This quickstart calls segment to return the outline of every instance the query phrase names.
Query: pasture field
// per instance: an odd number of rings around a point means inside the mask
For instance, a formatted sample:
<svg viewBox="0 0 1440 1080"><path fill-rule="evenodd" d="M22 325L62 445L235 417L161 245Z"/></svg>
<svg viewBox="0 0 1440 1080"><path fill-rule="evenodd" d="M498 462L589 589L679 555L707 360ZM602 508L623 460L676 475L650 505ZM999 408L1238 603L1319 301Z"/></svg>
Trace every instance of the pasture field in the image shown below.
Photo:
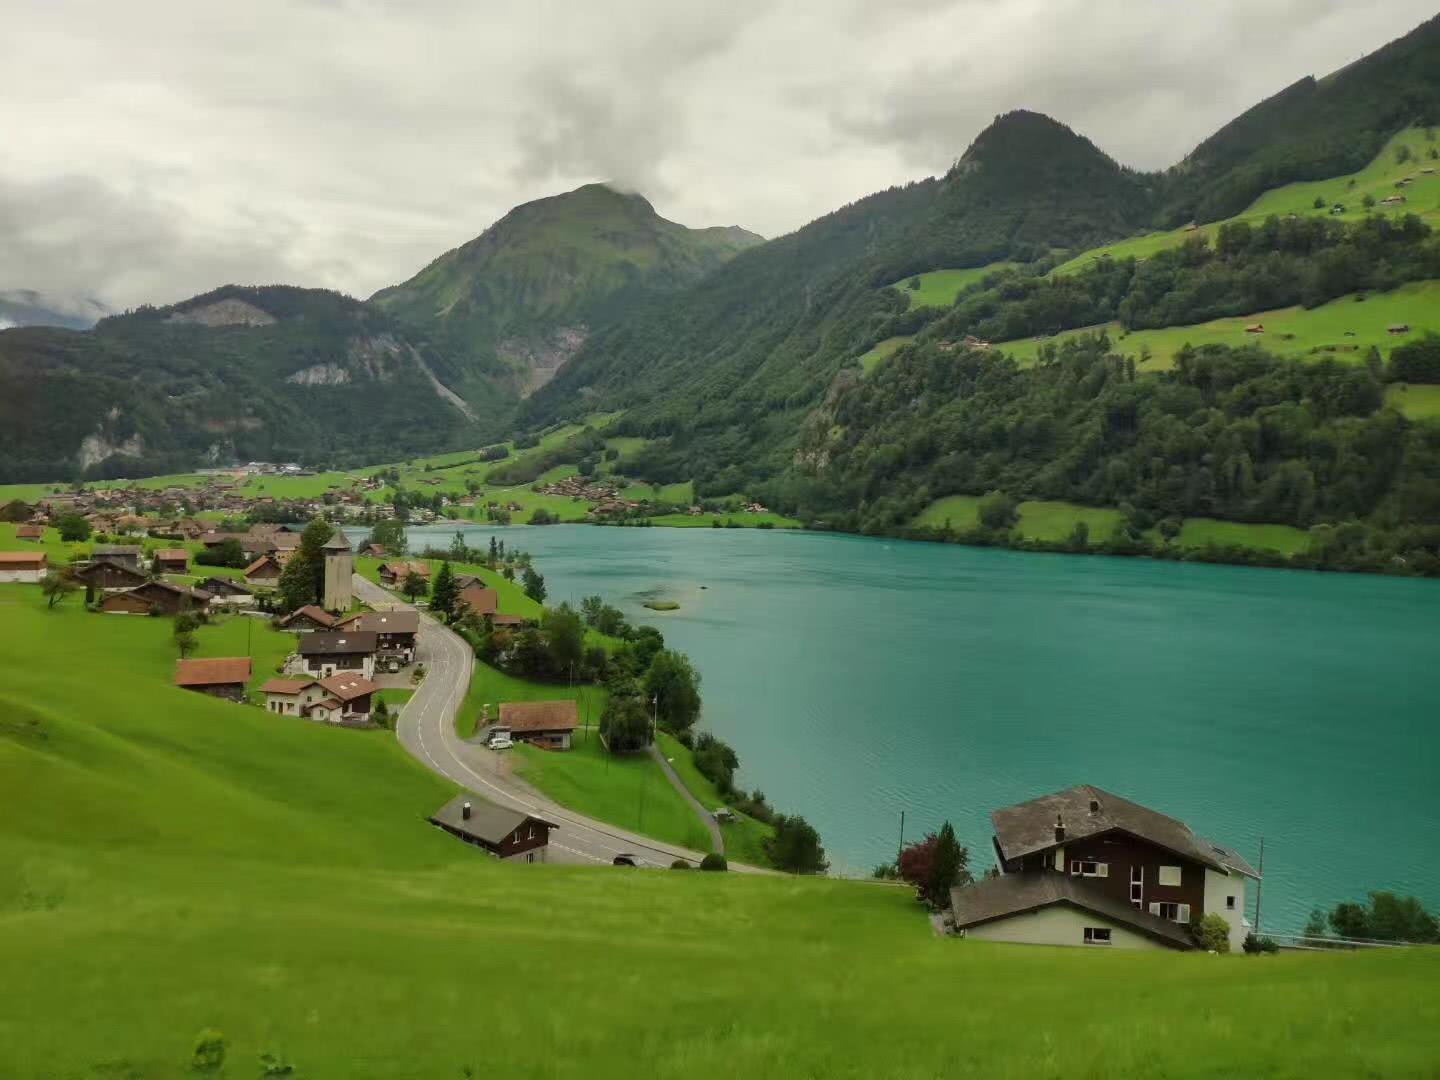
<svg viewBox="0 0 1440 1080"><path fill-rule="evenodd" d="M425 822L455 790L408 757L389 733L314 726L172 688L160 621L48 612L33 586L0 586L0 647L8 662L0 688L0 956L0 1058L6 1078L104 1077L170 1080L188 1076L199 1033L218 1030L226 1042L225 1076L259 1076L264 1054L309 1080L534 1075L556 1078L872 1076L1220 1075L1425 1077L1440 1057L1440 956L1432 950L1242 957L1009 946L936 938L906 889L843 881L497 863ZM481 1023L481 1018L526 1002L546 1003L534 1023ZM75 657L84 657L86 679L72 678ZM1035 1037L1033 1016L1045 1017L1046 1038Z"/></svg>
<svg viewBox="0 0 1440 1080"><path fill-rule="evenodd" d="M885 339L860 356L858 360L864 373L868 374L903 345L913 340L914 335L899 335Z"/></svg>
<svg viewBox="0 0 1440 1080"><path fill-rule="evenodd" d="M1304 530L1282 524L1263 524L1227 521L1208 518L1186 518L1175 541L1181 547L1200 548L1210 545L1227 546L1234 545L1253 549L1274 551L1288 556L1303 553L1309 549L1310 537Z"/></svg>
<svg viewBox="0 0 1440 1080"><path fill-rule="evenodd" d="M909 307L951 307L960 290L981 281L989 274L1019 265L1012 262L997 262L980 267L935 270L917 275L919 282L919 290L913 290L908 286L912 278L904 278L891 284L909 303Z"/></svg>
<svg viewBox="0 0 1440 1080"><path fill-rule="evenodd" d="M1423 420L1440 418L1440 386L1417 384L1390 384L1386 391L1386 403L1397 409L1408 418L1414 420Z"/></svg>
<svg viewBox="0 0 1440 1080"><path fill-rule="evenodd" d="M1026 339L996 345L1023 365L1035 362L1040 346L1105 329L1116 353L1135 357L1140 371L1159 371L1172 369L1175 354L1186 345L1217 344L1231 346L1257 344L1276 355L1308 360L1332 359L1361 364L1372 345L1386 358L1394 347L1440 329L1440 281L1411 282L1385 293L1351 294L1311 309L1292 307L1182 326L1124 332L1118 323L1066 331L1044 340ZM1391 325L1408 325L1409 331L1395 336L1387 331ZM1248 333L1245 327L1257 324L1264 326L1264 333ZM1149 349L1149 359L1141 360L1144 349Z"/></svg>
<svg viewBox="0 0 1440 1080"><path fill-rule="evenodd" d="M1357 173L1325 180L1291 183L1264 193L1237 216L1190 230L1183 228L1146 234L1080 253L1051 272L1056 275L1072 274L1102 257L1144 259L1163 249L1178 246L1194 235L1205 235L1212 243L1220 226L1228 221L1259 222L1272 215L1329 215L1330 208L1339 203L1346 208L1340 219L1353 222L1372 212L1396 214L1414 213L1433 225L1440 223L1440 162L1428 158L1429 149L1440 144L1427 140L1424 128L1412 127L1396 134L1369 164ZM1407 201L1394 208L1378 206L1381 199L1396 193L1395 182L1408 176L1414 181L1402 191ZM1401 146L1409 147L1413 159L1402 164L1395 158ZM1369 211L1362 204L1367 193L1378 204ZM1323 201L1323 209L1313 206L1317 197ZM1438 170L1430 173L1422 172L1429 167Z"/></svg>

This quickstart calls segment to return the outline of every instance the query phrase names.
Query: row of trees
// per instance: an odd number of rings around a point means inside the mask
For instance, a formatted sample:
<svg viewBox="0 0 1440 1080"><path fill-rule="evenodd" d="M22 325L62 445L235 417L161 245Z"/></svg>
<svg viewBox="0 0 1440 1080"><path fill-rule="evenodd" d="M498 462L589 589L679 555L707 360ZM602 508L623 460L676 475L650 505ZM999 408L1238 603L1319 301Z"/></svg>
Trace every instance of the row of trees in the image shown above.
<svg viewBox="0 0 1440 1080"><path fill-rule="evenodd" d="M1306 936L1321 938L1329 936L1367 940L1440 944L1440 921L1413 896L1401 897L1389 891L1369 892L1366 903L1342 902L1334 906L1328 913L1318 908L1312 912L1303 931Z"/></svg>

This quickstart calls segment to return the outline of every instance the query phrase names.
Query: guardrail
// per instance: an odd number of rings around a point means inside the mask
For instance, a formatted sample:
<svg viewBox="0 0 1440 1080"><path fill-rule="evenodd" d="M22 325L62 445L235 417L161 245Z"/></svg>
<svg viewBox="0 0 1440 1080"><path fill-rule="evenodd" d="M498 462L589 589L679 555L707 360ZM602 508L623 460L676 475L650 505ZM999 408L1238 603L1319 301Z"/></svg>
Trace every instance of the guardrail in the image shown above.
<svg viewBox="0 0 1440 1080"><path fill-rule="evenodd" d="M1292 950L1317 951L1351 950L1383 948L1440 948L1436 943L1405 942L1373 939L1268 932L1261 936L1272 940L1283 949Z"/></svg>

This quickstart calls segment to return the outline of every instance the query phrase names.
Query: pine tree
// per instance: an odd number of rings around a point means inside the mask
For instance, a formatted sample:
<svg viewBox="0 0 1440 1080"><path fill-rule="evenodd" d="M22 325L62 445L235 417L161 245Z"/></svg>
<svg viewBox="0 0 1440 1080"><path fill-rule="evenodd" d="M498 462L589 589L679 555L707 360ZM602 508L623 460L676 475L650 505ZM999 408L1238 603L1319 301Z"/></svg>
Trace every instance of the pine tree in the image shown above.
<svg viewBox="0 0 1440 1080"><path fill-rule="evenodd" d="M950 903L950 892L956 885L969 883L972 879L968 869L968 851L959 845L952 824L947 820L942 825L937 838L925 891L927 899L936 907L948 907Z"/></svg>
<svg viewBox="0 0 1440 1080"><path fill-rule="evenodd" d="M292 611L308 604L316 603L323 593L324 569L324 545L333 533L333 526L317 517L303 530L300 545L286 564L279 581L279 590L287 610Z"/></svg>
<svg viewBox="0 0 1440 1080"><path fill-rule="evenodd" d="M449 561L443 561L436 575L431 592L430 610L444 618L447 623L453 623L458 596L454 575Z"/></svg>

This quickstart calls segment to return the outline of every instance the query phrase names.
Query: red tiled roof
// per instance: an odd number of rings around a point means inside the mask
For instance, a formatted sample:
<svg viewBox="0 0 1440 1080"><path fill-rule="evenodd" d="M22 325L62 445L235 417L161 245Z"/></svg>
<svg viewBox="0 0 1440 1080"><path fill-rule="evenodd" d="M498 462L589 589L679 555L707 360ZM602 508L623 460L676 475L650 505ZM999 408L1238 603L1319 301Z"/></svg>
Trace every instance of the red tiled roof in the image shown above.
<svg viewBox="0 0 1440 1080"><path fill-rule="evenodd" d="M346 673L319 680L321 686L334 697L346 702L374 693L378 688L374 683L360 675Z"/></svg>
<svg viewBox="0 0 1440 1080"><path fill-rule="evenodd" d="M177 560L188 562L189 558L189 552L185 549L162 549L155 552L155 557L162 560Z"/></svg>
<svg viewBox="0 0 1440 1080"><path fill-rule="evenodd" d="M0 552L0 565L6 565L14 567L29 567L38 568L46 565L46 552Z"/></svg>
<svg viewBox="0 0 1440 1080"><path fill-rule="evenodd" d="M195 659L177 661L173 684L183 687L241 683L247 682L251 674L251 659L247 657L233 658Z"/></svg>
<svg viewBox="0 0 1440 1080"><path fill-rule="evenodd" d="M477 615L493 614L496 610L498 599L498 595L495 589L472 586L462 591L459 595L460 604L467 606Z"/></svg>

